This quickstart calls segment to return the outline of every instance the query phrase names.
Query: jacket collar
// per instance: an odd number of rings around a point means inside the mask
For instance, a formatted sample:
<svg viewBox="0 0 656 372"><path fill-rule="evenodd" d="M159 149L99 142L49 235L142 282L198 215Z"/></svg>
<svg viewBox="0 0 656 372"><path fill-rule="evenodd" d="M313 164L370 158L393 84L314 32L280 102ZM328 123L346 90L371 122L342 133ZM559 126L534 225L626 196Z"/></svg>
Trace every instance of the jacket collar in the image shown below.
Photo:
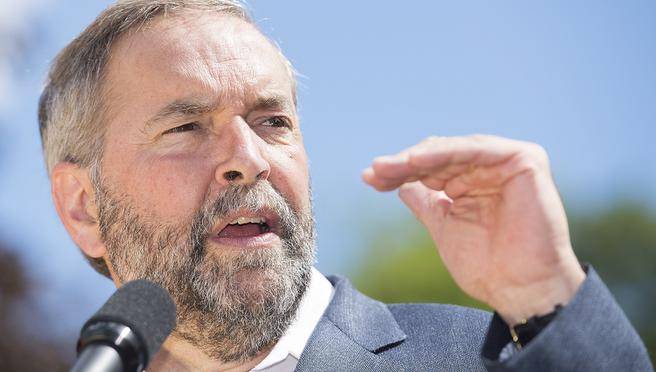
<svg viewBox="0 0 656 372"><path fill-rule="evenodd" d="M339 276L328 277L334 288L335 292L332 300L311 336L300 358L297 371L312 370L321 370L327 367L331 370L356 370L363 368L378 370L394 369L387 360L380 357L375 353L400 343L407 337L399 327L393 316L385 305L380 302L367 297L355 290L346 278Z"/></svg>

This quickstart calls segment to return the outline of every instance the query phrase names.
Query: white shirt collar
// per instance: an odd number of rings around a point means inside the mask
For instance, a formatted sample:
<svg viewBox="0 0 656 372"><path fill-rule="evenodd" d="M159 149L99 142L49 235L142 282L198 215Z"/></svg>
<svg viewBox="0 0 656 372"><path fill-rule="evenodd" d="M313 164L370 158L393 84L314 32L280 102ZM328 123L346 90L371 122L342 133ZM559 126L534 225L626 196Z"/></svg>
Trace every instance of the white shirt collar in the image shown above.
<svg viewBox="0 0 656 372"><path fill-rule="evenodd" d="M290 356L298 361L303 350L320 319L333 297L334 290L330 282L317 270L313 267L312 269L310 283L299 305L295 319L264 360L259 363L252 371L262 371L284 361Z"/></svg>

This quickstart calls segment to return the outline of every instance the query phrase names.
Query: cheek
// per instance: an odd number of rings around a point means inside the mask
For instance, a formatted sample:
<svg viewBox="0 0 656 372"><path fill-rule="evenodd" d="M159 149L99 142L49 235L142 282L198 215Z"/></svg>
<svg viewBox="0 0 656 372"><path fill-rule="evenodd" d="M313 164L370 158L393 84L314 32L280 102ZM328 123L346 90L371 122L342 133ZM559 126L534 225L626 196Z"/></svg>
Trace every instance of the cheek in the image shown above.
<svg viewBox="0 0 656 372"><path fill-rule="evenodd" d="M202 203L213 177L211 166L202 158L195 156L170 156L161 158L151 157L146 157L132 163L132 166L125 170L120 177L125 191L131 196L132 200L138 201L141 212L158 219L162 222L175 225L192 218Z"/></svg>
<svg viewBox="0 0 656 372"><path fill-rule="evenodd" d="M279 152L274 156L270 157L272 170L270 180L297 209L308 211L310 210L309 179L307 156L302 146L290 146L285 151Z"/></svg>

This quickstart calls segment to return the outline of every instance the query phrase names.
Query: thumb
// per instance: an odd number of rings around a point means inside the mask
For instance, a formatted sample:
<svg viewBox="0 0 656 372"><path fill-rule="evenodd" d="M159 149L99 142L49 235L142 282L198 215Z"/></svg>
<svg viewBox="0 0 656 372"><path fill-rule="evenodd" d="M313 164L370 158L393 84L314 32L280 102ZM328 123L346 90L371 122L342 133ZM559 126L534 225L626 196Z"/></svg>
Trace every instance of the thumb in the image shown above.
<svg viewBox="0 0 656 372"><path fill-rule="evenodd" d="M403 184L399 189L399 197L413 213L431 232L435 229L440 227L446 216L451 206L452 201L444 192L431 189L426 186L420 181Z"/></svg>

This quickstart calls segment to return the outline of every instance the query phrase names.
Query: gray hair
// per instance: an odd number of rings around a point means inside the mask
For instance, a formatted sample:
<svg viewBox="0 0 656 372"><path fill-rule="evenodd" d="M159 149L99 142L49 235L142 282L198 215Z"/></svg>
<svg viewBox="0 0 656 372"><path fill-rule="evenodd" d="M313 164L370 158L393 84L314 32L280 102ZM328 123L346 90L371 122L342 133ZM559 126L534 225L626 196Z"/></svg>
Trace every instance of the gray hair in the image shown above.
<svg viewBox="0 0 656 372"><path fill-rule="evenodd" d="M208 11L235 16L253 25L254 23L241 0L122 0L112 5L105 10L76 38L59 53L53 62L46 80L45 86L40 98L38 115L39 127L48 175L59 162L69 162L90 170L92 178L99 170L103 152L104 134L107 107L104 103L103 81L112 46L124 35L137 31L146 24L159 17L181 13L185 10L195 10ZM96 259L86 256L94 269L105 276L110 276L103 258ZM295 89L294 71L291 64L280 52L286 64Z"/></svg>

